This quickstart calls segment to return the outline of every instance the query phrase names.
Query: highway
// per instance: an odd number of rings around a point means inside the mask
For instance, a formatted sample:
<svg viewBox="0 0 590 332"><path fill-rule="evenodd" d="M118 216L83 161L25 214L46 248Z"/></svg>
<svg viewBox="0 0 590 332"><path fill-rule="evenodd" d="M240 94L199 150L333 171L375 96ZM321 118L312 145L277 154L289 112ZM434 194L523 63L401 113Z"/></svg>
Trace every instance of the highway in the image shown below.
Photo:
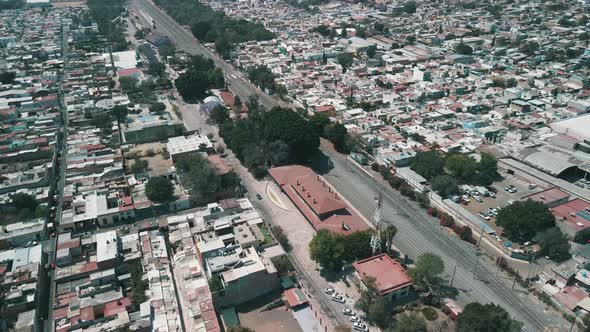
<svg viewBox="0 0 590 332"><path fill-rule="evenodd" d="M383 193L383 221L394 225L399 229L394 241L394 245L415 260L420 253L431 252L439 255L445 262L446 273L449 277L456 265L454 284L459 290L458 302L463 305L475 301L483 303L489 302L501 305L515 318L523 322L527 331L539 331L550 327L562 329L569 327L568 323L564 320L544 312L544 305L525 292L512 290L512 280L496 277L494 263L484 257L479 259L477 271L477 280L473 275L477 259L474 247L450 234L439 225L435 219L430 217L414 203L409 201L396 191L361 170L344 156L336 152L326 144L322 144L322 150L330 159L333 167L324 177L369 220L375 209L374 198Z"/></svg>
<svg viewBox="0 0 590 332"><path fill-rule="evenodd" d="M156 25L155 31L163 34L169 37L173 42L176 48L192 55L201 55L214 61L215 65L223 70L227 82L231 91L245 101L252 95L256 95L259 99L259 103L269 109L276 106L291 106L282 101L276 99L266 94L245 78L243 74L232 65L226 62L216 54L199 43L189 30L185 29L152 2L148 0L132 0L130 4L130 9L137 14L140 19L144 21L144 26L152 25L145 21L145 14L150 16L155 21Z"/></svg>

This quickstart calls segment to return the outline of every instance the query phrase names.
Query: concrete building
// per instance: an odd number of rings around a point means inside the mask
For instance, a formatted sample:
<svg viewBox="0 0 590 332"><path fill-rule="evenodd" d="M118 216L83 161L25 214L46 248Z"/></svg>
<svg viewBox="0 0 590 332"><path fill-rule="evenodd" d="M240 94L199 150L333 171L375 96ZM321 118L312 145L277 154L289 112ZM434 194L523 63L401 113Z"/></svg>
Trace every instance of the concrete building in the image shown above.
<svg viewBox="0 0 590 332"><path fill-rule="evenodd" d="M381 254L360 261L354 262L352 267L355 269L357 277L362 281L372 277L375 281L375 285L381 294L389 301L399 300L408 296L412 284L410 279L407 275L405 269L396 261L385 254Z"/></svg>

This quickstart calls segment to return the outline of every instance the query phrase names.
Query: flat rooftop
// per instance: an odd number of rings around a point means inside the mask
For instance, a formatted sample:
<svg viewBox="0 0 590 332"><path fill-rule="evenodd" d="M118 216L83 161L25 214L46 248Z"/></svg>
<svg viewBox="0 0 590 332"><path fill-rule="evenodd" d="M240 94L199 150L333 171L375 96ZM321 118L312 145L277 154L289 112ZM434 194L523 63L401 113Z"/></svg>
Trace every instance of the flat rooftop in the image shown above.
<svg viewBox="0 0 590 332"><path fill-rule="evenodd" d="M401 264L391 258L385 253L352 263L361 280L366 277L371 277L375 279L375 284L377 288L383 295L402 288L411 285L411 281Z"/></svg>
<svg viewBox="0 0 590 332"><path fill-rule="evenodd" d="M554 187L549 189L539 192L523 197L523 200L532 200L544 204L550 204L560 200L569 198L571 195L557 187Z"/></svg>

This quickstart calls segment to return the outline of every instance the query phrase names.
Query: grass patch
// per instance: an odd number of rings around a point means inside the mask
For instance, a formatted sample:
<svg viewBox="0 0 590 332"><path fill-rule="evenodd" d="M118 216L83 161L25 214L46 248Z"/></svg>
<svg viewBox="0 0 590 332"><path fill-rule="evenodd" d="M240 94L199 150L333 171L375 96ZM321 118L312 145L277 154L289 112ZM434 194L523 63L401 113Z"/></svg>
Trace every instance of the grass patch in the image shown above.
<svg viewBox="0 0 590 332"><path fill-rule="evenodd" d="M264 242L261 244L264 245L269 244L274 242L274 241L270 233L270 232L264 223L259 223L258 226L260 230L264 237Z"/></svg>
<svg viewBox="0 0 590 332"><path fill-rule="evenodd" d="M433 321L437 319L438 317L437 311L430 307L426 307L421 310L424 317L429 321Z"/></svg>

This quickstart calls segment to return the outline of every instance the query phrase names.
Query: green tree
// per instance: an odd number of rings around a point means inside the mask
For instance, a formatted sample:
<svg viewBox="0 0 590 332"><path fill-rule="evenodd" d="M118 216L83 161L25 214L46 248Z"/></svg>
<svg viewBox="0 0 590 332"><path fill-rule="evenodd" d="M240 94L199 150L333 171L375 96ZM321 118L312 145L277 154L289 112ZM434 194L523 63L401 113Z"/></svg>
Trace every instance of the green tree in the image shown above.
<svg viewBox="0 0 590 332"><path fill-rule="evenodd" d="M520 47L520 50L524 53L528 55L533 55L539 48L539 43L535 41L528 41Z"/></svg>
<svg viewBox="0 0 590 332"><path fill-rule="evenodd" d="M229 113L227 109L223 106L216 106L211 111L209 115L210 119L216 124L221 124L226 122L230 120Z"/></svg>
<svg viewBox="0 0 590 332"><path fill-rule="evenodd" d="M496 218L496 224L504 229L503 235L515 242L523 243L532 240L537 233L555 226L555 218L548 208L541 203L530 200L525 201L517 201L510 205L501 209Z"/></svg>
<svg viewBox="0 0 590 332"><path fill-rule="evenodd" d="M148 74L152 76L163 76L165 73L166 67L163 63L159 62L153 62L148 65Z"/></svg>
<svg viewBox="0 0 590 332"><path fill-rule="evenodd" d="M262 127L263 125L262 138L267 142L272 142L278 140L283 141L289 145L289 149L294 161L305 162L312 154L316 152L319 145L319 137L313 130L309 122L304 119L292 110L276 107L263 115Z"/></svg>
<svg viewBox="0 0 590 332"><path fill-rule="evenodd" d="M342 67L342 73L344 73L352 66L354 59L352 54L348 53L342 53L337 56L337 60L338 62Z"/></svg>
<svg viewBox="0 0 590 332"><path fill-rule="evenodd" d="M445 160L441 157L434 151L425 151L427 152L419 151L413 159L411 165L411 169L427 179L430 179L438 175L443 174L445 162Z"/></svg>
<svg viewBox="0 0 590 332"><path fill-rule="evenodd" d="M374 278L370 277L365 277L362 281L364 285L361 289L359 298L355 304L355 308L364 312L366 320L371 323L374 324L383 329L391 325L392 321L390 312L387 306L387 302L377 289Z"/></svg>
<svg viewBox="0 0 590 332"><path fill-rule="evenodd" d="M467 55L471 55L473 52L473 48L470 46L461 42L455 46L455 51L460 54Z"/></svg>
<svg viewBox="0 0 590 332"><path fill-rule="evenodd" d="M136 158L131 168L133 173L137 173L142 172L148 168L148 163L146 160L138 158Z"/></svg>
<svg viewBox="0 0 590 332"><path fill-rule="evenodd" d="M145 191L146 195L151 201L158 202L164 202L168 201L172 199L174 194L174 185L166 177L161 176L157 177L153 177L149 179L145 187Z"/></svg>
<svg viewBox="0 0 590 332"><path fill-rule="evenodd" d="M115 106L114 106L111 112L114 117L116 118L118 123L125 122L128 114L128 110L126 106L122 105L117 105Z"/></svg>
<svg viewBox="0 0 590 332"><path fill-rule="evenodd" d="M328 124L330 124L330 120L328 116L325 113L315 112L309 121L312 128L317 135L323 137L325 133L325 129Z"/></svg>
<svg viewBox="0 0 590 332"><path fill-rule="evenodd" d="M431 186L434 191L438 193L441 197L446 198L455 195L457 195L461 192L456 182L452 176L446 175L438 175L431 180Z"/></svg>
<svg viewBox="0 0 590 332"><path fill-rule="evenodd" d="M210 83L207 77L202 74L204 73L194 70L188 70L188 71L179 75L175 82L178 91L185 101L192 101L202 99L207 96L207 91L210 85Z"/></svg>
<svg viewBox="0 0 590 332"><path fill-rule="evenodd" d="M418 256L415 267L408 270L408 274L416 285L420 287L429 287L438 284L440 280L440 276L444 271L444 263L442 259L437 255L432 253L425 253Z"/></svg>
<svg viewBox="0 0 590 332"><path fill-rule="evenodd" d="M326 138L331 141L334 145L335 150L341 153L349 153L348 149L347 138L348 136L346 127L342 123L336 122L338 123L331 124L327 126L325 131L326 133Z"/></svg>
<svg viewBox="0 0 590 332"><path fill-rule="evenodd" d="M164 43L159 46L158 47L158 52L161 58L165 59L169 56L173 56L176 51L175 46L168 42L166 43Z"/></svg>
<svg viewBox="0 0 590 332"><path fill-rule="evenodd" d="M569 242L566 236L556 227L552 227L547 229L540 233L536 235L536 239L541 247L541 255L550 257L552 260L559 261L563 261L571 257L569 251L571 247Z"/></svg>
<svg viewBox="0 0 590 332"><path fill-rule="evenodd" d="M309 244L310 257L319 264L321 267L330 271L340 271L344 263L345 256L346 256L344 243L341 241L341 237L327 230L319 230Z"/></svg>
<svg viewBox="0 0 590 332"><path fill-rule="evenodd" d="M213 275L208 281L209 288L212 294L213 293L219 292L224 290L224 288L223 284L219 275Z"/></svg>
<svg viewBox="0 0 590 332"><path fill-rule="evenodd" d="M269 143L267 151L268 160L272 166L279 166L286 165L289 161L291 159L290 154L290 150L289 145L284 142L279 140Z"/></svg>
<svg viewBox="0 0 590 332"><path fill-rule="evenodd" d="M17 193L11 196L14 205L17 210L20 210L27 209L31 211L34 211L38 205L38 203L34 197L28 194L24 193Z"/></svg>
<svg viewBox="0 0 590 332"><path fill-rule="evenodd" d="M477 161L472 157L461 154L449 154L445 159L445 168L449 173L460 181L466 183L470 181L475 175L477 171L478 165Z"/></svg>
<svg viewBox="0 0 590 332"><path fill-rule="evenodd" d="M276 225L270 228L274 236L279 243L283 248L287 252L291 251L292 247L284 231L280 226Z"/></svg>
<svg viewBox="0 0 590 332"><path fill-rule="evenodd" d="M368 57L370 58L374 58L376 54L376 52L377 50L375 46L371 46L367 49L367 53L366 51Z"/></svg>
<svg viewBox="0 0 590 332"><path fill-rule="evenodd" d="M412 0L408 1L406 1L403 5L402 9L404 13L412 14L416 12L416 2Z"/></svg>
<svg viewBox="0 0 590 332"><path fill-rule="evenodd" d="M203 41L211 29L211 23L208 21L198 21L191 27L191 31L196 38L202 41Z"/></svg>
<svg viewBox="0 0 590 332"><path fill-rule="evenodd" d="M407 314L401 314L397 317L395 325L391 332L427 332L427 328L426 321L421 317L413 313Z"/></svg>
<svg viewBox="0 0 590 332"><path fill-rule="evenodd" d="M154 103L149 106L149 111L153 113L159 113L163 112L166 108L166 106L165 104L160 102L155 102L157 103Z"/></svg>
<svg viewBox="0 0 590 332"><path fill-rule="evenodd" d="M457 319L457 332L480 332L497 331L516 332L521 331L523 324L520 322L513 319L506 310L498 305L490 303L484 304L475 302L467 305L459 315Z"/></svg>
<svg viewBox="0 0 590 332"><path fill-rule="evenodd" d="M132 77L120 77L119 80L120 87L123 93L129 94L130 93L136 92L138 88L136 79Z"/></svg>
<svg viewBox="0 0 590 332"><path fill-rule="evenodd" d="M274 92L276 87L275 82L275 78L272 72L268 67L264 65L252 67L247 70L248 77L252 82L263 90L268 90Z"/></svg>
<svg viewBox="0 0 590 332"><path fill-rule="evenodd" d="M11 84L13 83L16 76L16 73L14 72L3 72L1 73L0 74L0 83L3 84Z"/></svg>
<svg viewBox="0 0 590 332"><path fill-rule="evenodd" d="M476 184L484 186L488 186L502 177L499 175L498 170L497 162L496 158L491 155L486 153L482 153L481 158L478 165L478 173L476 176Z"/></svg>

